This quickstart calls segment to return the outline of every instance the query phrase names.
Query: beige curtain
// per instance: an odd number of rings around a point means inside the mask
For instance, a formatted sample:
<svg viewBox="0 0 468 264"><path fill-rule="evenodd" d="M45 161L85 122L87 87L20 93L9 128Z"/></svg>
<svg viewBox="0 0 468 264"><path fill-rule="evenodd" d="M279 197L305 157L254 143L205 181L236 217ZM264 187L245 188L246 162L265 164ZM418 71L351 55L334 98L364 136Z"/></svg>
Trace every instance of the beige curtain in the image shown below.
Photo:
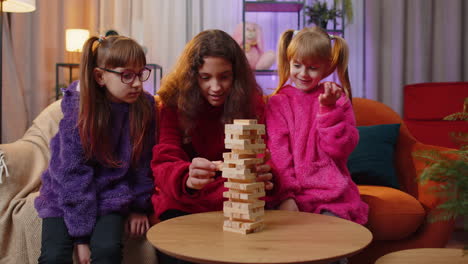
<svg viewBox="0 0 468 264"><path fill-rule="evenodd" d="M55 95L55 63L66 62L65 43L65 28L88 28L93 35L111 28L134 38L148 48L148 61L162 65L165 73L169 71L187 41L202 29L217 28L230 32L241 19L241 0L52 0L36 0L37 10L32 13L20 14L10 14L10 21L5 16L3 35L3 58L2 143L11 142L21 137L26 129L41 110L53 100ZM468 81L468 33L468 1L462 0L353 0L355 17L353 23L347 26L345 36L350 44L350 72L354 95L379 100L401 113L403 88L405 84L423 82Z"/></svg>
<svg viewBox="0 0 468 264"><path fill-rule="evenodd" d="M14 62L14 47L11 40L11 35L9 25L9 20L4 13L3 26L3 33L2 68L3 75L2 90L2 107L1 111L2 117L2 142L10 142L17 138L17 135L21 135L27 130L28 109L26 105L23 81L20 77L21 71L22 71L21 66Z"/></svg>
<svg viewBox="0 0 468 264"><path fill-rule="evenodd" d="M356 37L358 41L363 40L363 57L354 67L363 67L361 84L353 87L359 90L358 94L364 97L378 100L390 106L397 112L402 113L403 86L407 84L426 82L443 82L468 81L468 52L465 51L468 46L468 2L464 0L378 0L354 0L362 3L364 18L362 26L363 31L361 36L347 36L350 42Z"/></svg>
<svg viewBox="0 0 468 264"><path fill-rule="evenodd" d="M3 89L2 112L3 119L2 134L2 143L12 142L21 137L34 118L50 103L55 99L55 65L59 62L66 62L67 57L65 51L65 28L82 28L89 29L91 33L97 33L98 13L98 1L90 0L36 0L36 10L31 13L8 13L10 20L5 17L3 28Z"/></svg>

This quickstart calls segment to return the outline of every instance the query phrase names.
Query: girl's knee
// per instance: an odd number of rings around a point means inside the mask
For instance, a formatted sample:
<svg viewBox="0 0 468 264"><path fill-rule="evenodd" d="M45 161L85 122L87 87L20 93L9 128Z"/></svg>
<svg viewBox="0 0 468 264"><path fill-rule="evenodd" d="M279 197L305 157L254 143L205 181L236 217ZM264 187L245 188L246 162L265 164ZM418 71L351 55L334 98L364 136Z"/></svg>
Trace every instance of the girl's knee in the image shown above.
<svg viewBox="0 0 468 264"><path fill-rule="evenodd" d="M122 244L119 240L119 242L115 241L111 243L111 241L107 242L95 243L97 244L91 247L91 258L93 261L104 260L108 260L113 261L108 263L119 263L122 258Z"/></svg>
<svg viewBox="0 0 468 264"><path fill-rule="evenodd" d="M54 263L61 264L72 264L72 255L70 252L59 249L48 249L50 250L46 250L42 251L38 261L39 264L45 263L48 264L56 264Z"/></svg>

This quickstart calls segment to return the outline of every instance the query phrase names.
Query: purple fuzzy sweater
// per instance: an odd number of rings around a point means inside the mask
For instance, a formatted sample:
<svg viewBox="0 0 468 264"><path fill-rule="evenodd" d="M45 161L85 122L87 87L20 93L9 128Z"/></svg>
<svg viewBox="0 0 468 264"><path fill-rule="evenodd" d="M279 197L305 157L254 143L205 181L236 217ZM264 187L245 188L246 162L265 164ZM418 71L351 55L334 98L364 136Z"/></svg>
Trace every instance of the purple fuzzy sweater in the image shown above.
<svg viewBox="0 0 468 264"><path fill-rule="evenodd" d="M151 130L145 142L142 156L139 162L138 168L130 168L131 154L131 147L129 121L129 105L124 103L111 103L112 124L110 137L113 144L113 152L118 160L122 161L122 167L116 168L111 168L104 166L93 160L88 162L84 160L84 152L81 142L77 125L79 106L79 92L75 91L76 83L65 90L61 106L64 116L59 125L59 131L52 139L50 144L51 152L51 158L49 166L42 176L42 185L39 196L35 199L35 206L41 218L52 217L63 217L71 237L89 237L93 230L97 217L113 212L119 212L123 214L130 212L149 213L153 212L150 198L154 189L150 172L151 150L155 142L155 119L151 125ZM143 94L148 99L154 105L154 98L148 94Z"/></svg>

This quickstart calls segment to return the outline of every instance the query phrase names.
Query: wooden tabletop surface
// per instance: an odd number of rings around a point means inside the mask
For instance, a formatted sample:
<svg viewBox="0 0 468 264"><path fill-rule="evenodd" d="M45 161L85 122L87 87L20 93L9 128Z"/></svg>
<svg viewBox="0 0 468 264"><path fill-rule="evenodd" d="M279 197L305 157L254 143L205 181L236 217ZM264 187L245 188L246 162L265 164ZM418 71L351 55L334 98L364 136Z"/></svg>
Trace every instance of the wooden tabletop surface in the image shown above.
<svg viewBox="0 0 468 264"><path fill-rule="evenodd" d="M325 263L353 255L361 250L371 242L372 236L369 230L358 224L337 217L307 213L306 212L276 211L265 211L265 229L260 232L246 235L223 231L222 227L224 218L221 211L189 215L175 218L156 224L147 233L148 240L159 250L169 255L185 260L200 263Z"/></svg>
<svg viewBox="0 0 468 264"><path fill-rule="evenodd" d="M398 251L390 253L379 258L376 262L376 264L441 264L468 264L468 254L463 255L463 249L443 248L420 248L418 249L411 249Z"/></svg>

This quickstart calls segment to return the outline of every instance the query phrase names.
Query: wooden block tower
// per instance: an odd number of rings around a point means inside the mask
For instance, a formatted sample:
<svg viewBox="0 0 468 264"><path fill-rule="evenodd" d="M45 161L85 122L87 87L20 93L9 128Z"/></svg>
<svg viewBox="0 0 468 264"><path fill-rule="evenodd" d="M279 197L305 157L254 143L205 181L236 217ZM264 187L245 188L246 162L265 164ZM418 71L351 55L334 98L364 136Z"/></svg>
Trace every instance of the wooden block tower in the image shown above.
<svg viewBox="0 0 468 264"><path fill-rule="evenodd" d="M263 220L265 202L258 198L265 196L264 182L256 182L256 165L263 163L263 159L257 156L265 153L265 145L262 137L265 133L265 126L261 124L257 124L257 120L245 119L234 120L234 124L225 124L225 146L233 152L223 153L224 162L222 170L222 177L227 178L224 186L230 189L222 194L229 201L225 201L223 209L225 218L223 230L245 234L261 231L264 225Z"/></svg>

